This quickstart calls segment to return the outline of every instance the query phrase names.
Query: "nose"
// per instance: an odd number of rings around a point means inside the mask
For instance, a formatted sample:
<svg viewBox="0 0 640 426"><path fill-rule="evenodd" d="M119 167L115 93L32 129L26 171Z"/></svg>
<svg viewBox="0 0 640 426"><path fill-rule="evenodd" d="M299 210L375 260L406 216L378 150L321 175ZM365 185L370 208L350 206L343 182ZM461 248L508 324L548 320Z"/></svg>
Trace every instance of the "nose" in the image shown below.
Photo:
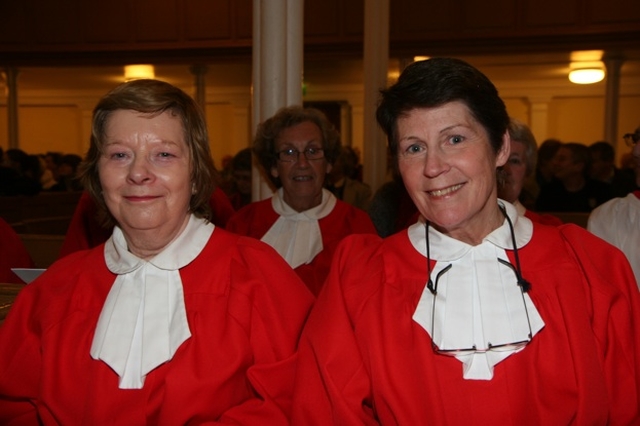
<svg viewBox="0 0 640 426"><path fill-rule="evenodd" d="M298 167L304 167L302 168L308 167L310 166L310 162L306 157L305 153L303 152L298 151L297 163Z"/></svg>
<svg viewBox="0 0 640 426"><path fill-rule="evenodd" d="M426 177L436 177L441 174L447 171L450 167L446 158L446 154L436 151L438 150L432 150L425 155L423 172Z"/></svg>
<svg viewBox="0 0 640 426"><path fill-rule="evenodd" d="M129 170L127 178L131 183L136 184L142 184L152 180L153 175L150 169L150 165L147 159L141 156L136 156L130 164Z"/></svg>

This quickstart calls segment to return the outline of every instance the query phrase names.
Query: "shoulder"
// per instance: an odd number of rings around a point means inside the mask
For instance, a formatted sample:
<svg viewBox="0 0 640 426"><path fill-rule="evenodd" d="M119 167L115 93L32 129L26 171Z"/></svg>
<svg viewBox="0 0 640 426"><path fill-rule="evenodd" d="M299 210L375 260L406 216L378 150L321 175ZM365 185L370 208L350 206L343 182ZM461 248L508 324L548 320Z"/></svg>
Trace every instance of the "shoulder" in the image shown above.
<svg viewBox="0 0 640 426"><path fill-rule="evenodd" d="M273 210L270 197L267 199L253 202L243 207L234 213L228 221L225 228L234 232L249 229L258 222L261 223L273 219L274 222L277 217L277 213ZM244 234L247 232L241 232Z"/></svg>
<svg viewBox="0 0 640 426"><path fill-rule="evenodd" d="M326 218L331 221L340 219L342 228L346 227L350 229L352 233L358 233L362 232L371 233L376 233L376 231L372 221L368 213L361 209L351 205L341 200L336 200L336 204L333 210ZM320 221L322 224L322 219Z"/></svg>

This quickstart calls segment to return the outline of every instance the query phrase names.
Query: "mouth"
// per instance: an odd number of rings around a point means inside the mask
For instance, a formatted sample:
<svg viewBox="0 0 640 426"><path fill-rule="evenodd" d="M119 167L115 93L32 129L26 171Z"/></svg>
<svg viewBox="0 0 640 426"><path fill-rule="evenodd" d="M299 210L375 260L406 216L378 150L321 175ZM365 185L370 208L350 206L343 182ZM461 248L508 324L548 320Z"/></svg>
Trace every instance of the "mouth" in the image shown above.
<svg viewBox="0 0 640 426"><path fill-rule="evenodd" d="M148 201L153 200L160 197L152 196L125 196L124 198L129 201L136 202Z"/></svg>
<svg viewBox="0 0 640 426"><path fill-rule="evenodd" d="M453 193L457 191L465 185L463 184L458 184L446 188L434 190L432 191L427 191L427 192L430 196L437 197L442 197Z"/></svg>
<svg viewBox="0 0 640 426"><path fill-rule="evenodd" d="M294 176L292 180L296 182L305 182L313 180L313 177L311 176L306 175L304 176Z"/></svg>

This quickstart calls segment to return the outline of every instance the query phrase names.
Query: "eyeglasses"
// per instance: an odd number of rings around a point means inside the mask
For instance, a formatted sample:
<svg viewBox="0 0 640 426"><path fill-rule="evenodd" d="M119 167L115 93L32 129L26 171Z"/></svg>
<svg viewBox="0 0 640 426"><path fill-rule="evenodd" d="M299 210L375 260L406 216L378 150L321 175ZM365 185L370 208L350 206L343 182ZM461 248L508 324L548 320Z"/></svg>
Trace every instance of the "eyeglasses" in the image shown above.
<svg viewBox="0 0 640 426"><path fill-rule="evenodd" d="M636 145L640 139L640 132L636 131L635 133L628 133L623 136L623 138L628 146L632 147Z"/></svg>
<svg viewBox="0 0 640 426"><path fill-rule="evenodd" d="M283 150L276 152L278 159L283 162L297 162L301 153L303 154L307 160L318 160L324 158L324 150L321 148L316 148L310 147L303 151L299 151L295 149L291 148Z"/></svg>
<svg viewBox="0 0 640 426"><path fill-rule="evenodd" d="M438 347L435 343L435 333L436 301L438 293L438 282L441 277L452 268L452 264L451 263L436 275L435 284L430 280L427 286L433 295L433 300L431 324L430 334L432 338L432 347L435 353L445 355L452 356L476 353L483 353L491 351L496 351L496 352L516 350L525 346L532 340L532 331L527 307L524 295L523 285L517 284L521 291L529 331L526 339L514 342L494 344L489 342L482 348L478 349L475 343L471 347L465 348L446 348ZM499 263L508 267L515 273L517 283L519 281L518 277L519 275L513 265L503 259L497 258Z"/></svg>
<svg viewBox="0 0 640 426"><path fill-rule="evenodd" d="M524 306L529 331L526 339L514 342L494 344L489 341L484 348L478 349L475 343L470 347L466 348L444 348L438 347L435 343L435 322L436 302L438 291L438 283L441 277L451 269L453 265L449 264L436 275L435 284L431 278L430 253L429 234L428 230L429 226L428 220L425 226L425 237L427 260L427 270L428 278L427 287L433 296L433 301L430 333L432 344L432 348L436 354L454 356L463 354L507 351L520 349L527 345L532 339L532 330L524 293L530 290L530 283L524 279L521 273L518 250L515 239L515 235L512 223L504 208L500 206L501 211L505 217L510 228L512 244L517 268L504 259L497 258L498 262L507 267L514 272L517 284L520 289Z"/></svg>

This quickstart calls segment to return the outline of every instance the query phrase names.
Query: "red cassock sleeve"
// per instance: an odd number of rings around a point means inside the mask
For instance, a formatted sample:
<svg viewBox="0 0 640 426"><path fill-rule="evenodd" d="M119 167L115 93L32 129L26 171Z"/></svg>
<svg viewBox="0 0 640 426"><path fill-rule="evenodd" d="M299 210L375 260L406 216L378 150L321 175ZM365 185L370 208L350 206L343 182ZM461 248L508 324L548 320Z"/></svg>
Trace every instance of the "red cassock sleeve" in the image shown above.
<svg viewBox="0 0 640 426"><path fill-rule="evenodd" d="M301 329L314 298L289 266L267 245L249 238L239 237L217 227L202 253L190 264L181 269L187 318L192 336L181 345L172 359L147 374L143 389L123 390L118 388L118 377L104 362L90 358L89 352L99 314L115 277L105 266L102 246L70 255L57 262L19 294L0 331L0 425L62 424L165 425L201 424L288 425L297 354L296 349Z"/></svg>
<svg viewBox="0 0 640 426"><path fill-rule="evenodd" d="M411 319L427 280L425 258L414 249L404 231L380 241L364 235L347 237L339 246L325 286L310 315L300 340L298 370L294 392L293 425L419 424L584 425L600 424L621 425L640 424L640 375L640 295L627 260L620 251L575 225L550 226L534 224L533 239L519 251L522 275L532 284L529 294L545 325L525 348L496 364L492 380L465 380L462 376L462 364L455 358L434 353L428 332ZM511 263L516 264L513 251L508 251Z"/></svg>
<svg viewBox="0 0 640 426"><path fill-rule="evenodd" d="M4 220L0 217L0 283L14 283L21 284L24 282L10 270L13 268L34 268L34 263L31 257L19 236L11 226Z"/></svg>

